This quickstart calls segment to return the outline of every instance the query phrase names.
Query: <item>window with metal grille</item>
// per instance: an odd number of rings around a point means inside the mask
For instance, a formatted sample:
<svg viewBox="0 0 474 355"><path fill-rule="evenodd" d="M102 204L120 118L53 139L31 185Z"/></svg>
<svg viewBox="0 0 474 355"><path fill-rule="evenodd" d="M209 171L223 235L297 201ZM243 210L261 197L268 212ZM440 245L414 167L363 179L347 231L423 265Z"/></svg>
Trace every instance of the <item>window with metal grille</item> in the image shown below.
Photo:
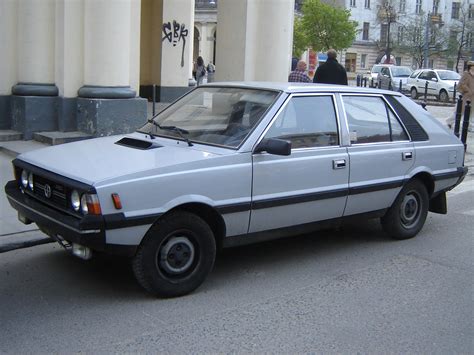
<svg viewBox="0 0 474 355"><path fill-rule="evenodd" d="M416 14L420 14L422 10L422 0L416 0L416 5L415 12Z"/></svg>
<svg viewBox="0 0 474 355"><path fill-rule="evenodd" d="M367 22L364 22L363 24L363 28L362 39L364 40L368 40L369 38L369 25L371 25Z"/></svg>
<svg viewBox="0 0 474 355"><path fill-rule="evenodd" d="M439 4L439 0L433 0L433 6L432 13L435 15L439 14L438 13Z"/></svg>
<svg viewBox="0 0 474 355"><path fill-rule="evenodd" d="M406 0L400 0L399 3L399 12L400 12L404 13L406 9Z"/></svg>
<svg viewBox="0 0 474 355"><path fill-rule="evenodd" d="M454 19L459 19L460 5L460 3L458 2L454 2L452 3L452 7L451 18Z"/></svg>
<svg viewBox="0 0 474 355"><path fill-rule="evenodd" d="M365 0L365 7L366 9L370 9L370 0Z"/></svg>

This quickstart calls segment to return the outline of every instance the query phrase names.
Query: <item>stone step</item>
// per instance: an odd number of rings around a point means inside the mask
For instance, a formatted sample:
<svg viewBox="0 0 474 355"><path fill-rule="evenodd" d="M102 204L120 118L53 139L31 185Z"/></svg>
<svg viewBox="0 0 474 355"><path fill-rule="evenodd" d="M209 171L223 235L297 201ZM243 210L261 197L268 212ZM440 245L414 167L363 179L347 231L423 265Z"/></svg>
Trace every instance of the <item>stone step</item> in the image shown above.
<svg viewBox="0 0 474 355"><path fill-rule="evenodd" d="M79 131L68 132L52 131L47 132L38 132L34 133L33 138L34 140L45 144L52 145L57 145L77 141L93 138L94 137L90 135Z"/></svg>
<svg viewBox="0 0 474 355"><path fill-rule="evenodd" d="M3 142L13 141L22 140L23 138L23 134L17 131L9 130L0 130L0 141Z"/></svg>

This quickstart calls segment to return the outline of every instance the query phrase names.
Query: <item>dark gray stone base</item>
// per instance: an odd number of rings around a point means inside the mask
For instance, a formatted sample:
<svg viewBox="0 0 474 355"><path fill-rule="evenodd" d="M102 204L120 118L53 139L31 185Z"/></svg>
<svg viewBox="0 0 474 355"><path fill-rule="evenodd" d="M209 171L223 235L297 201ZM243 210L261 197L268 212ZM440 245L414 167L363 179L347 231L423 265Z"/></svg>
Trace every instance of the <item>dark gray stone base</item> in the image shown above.
<svg viewBox="0 0 474 355"><path fill-rule="evenodd" d="M59 131L65 132L74 131L77 129L77 98L69 98L60 97L58 100L58 127Z"/></svg>
<svg viewBox="0 0 474 355"><path fill-rule="evenodd" d="M142 98L122 99L97 99L77 98L77 128L81 131L92 135L96 137L114 135L116 134L129 133L134 131L145 123L147 118L147 100Z"/></svg>
<svg viewBox="0 0 474 355"><path fill-rule="evenodd" d="M33 139L33 132L44 131L52 131L57 130L57 107L58 99L57 97L23 96L11 95L11 129L23 133L23 139L28 140Z"/></svg>
<svg viewBox="0 0 474 355"><path fill-rule="evenodd" d="M11 96L9 95L0 95L0 129L3 130L10 129L11 127Z"/></svg>
<svg viewBox="0 0 474 355"><path fill-rule="evenodd" d="M172 102L194 88L195 87L174 87L156 86L156 102ZM146 98L150 101L154 100L153 99L153 85L141 85L140 88L140 97Z"/></svg>

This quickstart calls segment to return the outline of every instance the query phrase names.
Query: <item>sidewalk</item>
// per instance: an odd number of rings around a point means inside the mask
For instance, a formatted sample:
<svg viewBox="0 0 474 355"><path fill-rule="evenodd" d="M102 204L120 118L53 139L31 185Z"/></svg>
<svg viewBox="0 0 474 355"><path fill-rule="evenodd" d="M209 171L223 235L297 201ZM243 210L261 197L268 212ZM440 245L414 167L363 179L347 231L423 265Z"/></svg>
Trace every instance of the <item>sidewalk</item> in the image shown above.
<svg viewBox="0 0 474 355"><path fill-rule="evenodd" d="M49 146L35 141L18 141L0 142L0 182L2 191L0 194L0 253L16 249L52 242L52 240L41 233L35 224L25 225L18 221L16 212L9 204L3 191L3 188L7 181L12 179L13 175L11 166L11 162L18 154ZM468 133L466 157L465 158L465 164L469 169L468 176L474 176L474 133ZM453 107L431 106L427 106L427 110L445 125L447 119L453 115Z"/></svg>

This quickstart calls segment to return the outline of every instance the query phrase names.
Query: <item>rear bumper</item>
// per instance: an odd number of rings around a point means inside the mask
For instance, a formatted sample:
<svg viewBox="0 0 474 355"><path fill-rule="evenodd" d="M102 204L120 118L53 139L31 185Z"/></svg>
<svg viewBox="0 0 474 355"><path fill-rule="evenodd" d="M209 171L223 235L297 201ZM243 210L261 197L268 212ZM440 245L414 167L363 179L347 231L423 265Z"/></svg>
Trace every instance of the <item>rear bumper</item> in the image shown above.
<svg viewBox="0 0 474 355"><path fill-rule="evenodd" d="M93 250L122 255L133 255L136 250L135 246L112 245L106 243L106 237L105 233L106 227L103 216L98 216L88 215L81 218L73 217L48 206L36 200L21 192L16 181L9 181L5 187L5 192L10 205L15 209L24 217L40 226L42 230L52 237L57 239L58 235L67 242L79 244L88 247Z"/></svg>

